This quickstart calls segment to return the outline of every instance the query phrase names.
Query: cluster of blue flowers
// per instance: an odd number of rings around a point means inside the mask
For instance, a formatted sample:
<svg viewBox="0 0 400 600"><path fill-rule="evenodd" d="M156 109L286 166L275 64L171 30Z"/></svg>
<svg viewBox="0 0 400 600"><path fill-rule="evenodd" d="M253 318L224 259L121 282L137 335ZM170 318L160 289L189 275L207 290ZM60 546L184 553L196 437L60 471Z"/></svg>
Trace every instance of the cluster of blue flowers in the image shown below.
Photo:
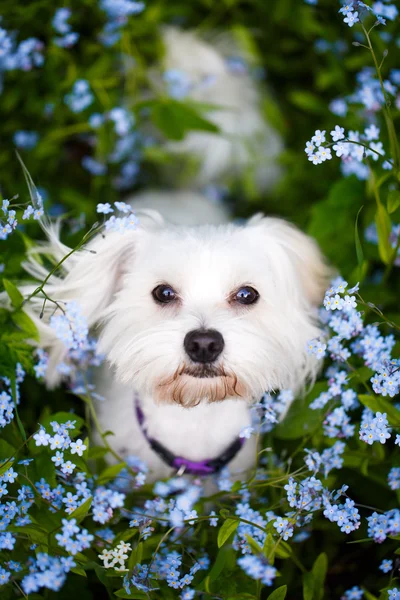
<svg viewBox="0 0 400 600"><path fill-rule="evenodd" d="M73 350L82 348L86 346L88 342L88 328L87 321L82 312L82 310L78 303L74 301L71 301L65 304L65 308L63 314L57 315L53 315L50 320L50 326L55 332L58 339L60 339L68 350Z"/></svg>
<svg viewBox="0 0 400 600"><path fill-rule="evenodd" d="M386 24L386 19L395 20L398 14L398 8L393 4L388 4L381 1L375 2L373 3L372 7L359 0L353 0L352 2L343 4L343 5L339 10L343 17L343 21L350 27L352 27L362 19L370 15L374 16L379 24L384 25Z"/></svg>
<svg viewBox="0 0 400 600"><path fill-rule="evenodd" d="M390 105L394 100L397 106L399 101L398 88L400 81L400 69L392 69L388 78L381 80L373 67L364 67L357 75L357 86L355 91L350 95L344 98L335 98L330 105L330 110L336 115L342 117L347 115L349 105L354 105L357 112L360 104L366 109L365 114L368 118L368 123L363 131L351 130L346 134L344 128L338 125L331 132L332 141L328 141L325 136L327 131L316 130L314 136L306 145L305 151L310 161L314 164L320 164L332 158L332 149L341 160L341 170L343 175L347 176L354 174L361 180L368 180L370 169L367 160L380 161L381 169L392 170L393 164L391 160L386 159L383 144L379 139L380 131L376 124L375 114L386 105ZM382 2L374 2L372 7L358 0L343 4L339 10L345 23L351 28L372 15L376 20L375 24L386 25L386 19L395 20L399 12L395 5ZM387 43L393 38L389 32L381 32L381 37ZM356 32L354 45L362 45L362 39Z"/></svg>
<svg viewBox="0 0 400 600"><path fill-rule="evenodd" d="M54 38L54 43L59 46L65 48L69 48L76 44L79 38L79 34L77 32L73 32L71 26L68 22L72 14L70 9L64 7L56 10L52 23L54 29L60 35Z"/></svg>
<svg viewBox="0 0 400 600"><path fill-rule="evenodd" d="M391 489L394 490L400 489L400 467L394 467L389 471L388 478L388 484ZM397 436L397 441L396 443L400 444L400 438L398 434Z"/></svg>
<svg viewBox="0 0 400 600"><path fill-rule="evenodd" d="M391 161L384 159L385 155L385 151L382 143L379 139L380 131L374 124L370 124L361 134L359 131L349 131L346 135L343 127L337 125L330 133L333 142L327 142L326 137L326 131L316 130L314 135L306 145L305 151L309 161L316 165L332 159L331 146L337 157L341 158L342 173L345 175L355 174L359 179L367 179L369 172L368 165L363 162L366 158L371 158L374 162L383 159L382 168L387 170L391 170L393 166Z"/></svg>
<svg viewBox="0 0 400 600"><path fill-rule="evenodd" d="M109 218L104 221L105 231L123 233L127 231L135 230L139 224L139 220L133 211L132 207L124 202L120 201L114 202L114 210L109 203L101 203L97 205L97 212L105 215L112 214ZM126 216L114 216L115 209L119 213L121 213Z"/></svg>
<svg viewBox="0 0 400 600"><path fill-rule="evenodd" d="M98 129L109 121L114 121L117 138L113 143L113 147L107 156L94 156L87 154L82 159L82 166L94 176L104 176L111 167L114 171L117 164L117 172L111 181L117 190L130 189L136 182L138 176L142 147L151 143L150 138L141 136L134 130L134 118L131 112L120 106L116 106L103 115L96 112L88 116L88 124L92 131L82 137L95 152L100 145ZM35 37L16 44L17 32L9 32L0 26L0 82L2 72L20 69L28 72L35 67L46 67L45 58L46 44ZM128 24L129 18L142 12L146 5L142 2L131 0L101 0L99 6L107 20L103 30L99 36L99 41L107 47L115 45L120 39L123 28ZM69 20L73 17L71 8L63 7L56 10L52 19L52 27L56 35L49 41L62 48L69 49L78 43L81 34L73 30ZM95 96L89 82L83 73L73 84L71 91L64 96L65 105L77 115L85 111L98 100ZM14 143L20 149L29 151L36 147L40 139L38 131L21 130L14 133ZM54 110L54 104L46 102L43 107L43 116L51 116ZM125 69L121 67L121 78ZM118 54L119 63L122 59Z"/></svg>
<svg viewBox="0 0 400 600"><path fill-rule="evenodd" d="M32 37L17 43L16 38L16 32L9 32L0 26L0 75L2 71L11 71L16 70L29 71L35 67L39 67L43 65L44 59L43 55L44 45L39 39Z"/></svg>
<svg viewBox="0 0 400 600"><path fill-rule="evenodd" d="M360 429L360 439L371 445L373 442L378 441L383 444L385 444L387 439L391 438L391 431L388 426L388 422L386 413L377 412L375 416L373 412L367 408L363 410Z"/></svg>
<svg viewBox="0 0 400 600"><path fill-rule="evenodd" d="M346 363L352 354L362 357L365 365L377 372L371 379L373 391L377 394L393 397L398 394L400 385L399 368L399 361L390 357L395 343L394 335L382 336L377 325L364 325L361 314L357 308L356 297L351 294L358 291L358 285L346 293L347 283L338 278L327 292L324 302L325 311L321 311L321 318L336 335L331 336L327 330L328 343L324 344L319 340L311 340L307 347L310 354L325 355L328 350L331 357L337 364ZM340 405L327 414L324 427L325 433L328 437L353 437L355 429L349 418L348 411L353 411L360 406L355 391L348 387L349 377L346 370L340 370L338 365L327 370L328 382L328 390L320 394L309 406L314 409L324 408L331 401L336 402L340 401ZM387 415L379 412L375 415L369 408L363 410L359 438L371 445L375 441L385 443L391 436ZM346 347L344 342L351 342L350 347Z"/></svg>
<svg viewBox="0 0 400 600"><path fill-rule="evenodd" d="M39 431L33 436L36 446L48 447L56 453L51 459L54 463L56 467L60 467L61 471L66 475L72 474L76 466L71 460L64 461L64 451L68 450L73 455L82 456L87 447L80 438L76 442L72 442L68 432L75 428L75 421L68 421L61 425L56 422L52 422L51 426L53 430L53 435L48 434L44 427L40 427ZM42 496L47 497L43 492L42 490Z"/></svg>
<svg viewBox="0 0 400 600"><path fill-rule="evenodd" d="M121 36L121 30L128 22L128 18L132 15L140 14L144 10L145 6L144 2L132 0L100 0L100 6L107 16L107 22L100 36L100 41L106 46L112 46L120 40Z"/></svg>
<svg viewBox="0 0 400 600"><path fill-rule="evenodd" d="M94 97L90 89L89 82L83 79L80 79L75 81L71 92L65 96L64 100L68 107L75 113L80 113L91 105L94 101Z"/></svg>
<svg viewBox="0 0 400 600"><path fill-rule="evenodd" d="M3 199L1 208L3 215L0 219L0 240L6 240L11 233L17 228L18 224L17 213L15 209L19 207L17 206L9 204L15 199L14 197L11 201L7 199ZM38 193L35 202L35 206L29 204L24 211L22 215L22 220L29 220L32 216L34 220L40 220L44 213L42 197Z"/></svg>
<svg viewBox="0 0 400 600"><path fill-rule="evenodd" d="M80 528L77 524L76 519L73 518L69 520L62 518L62 532L55 535L58 545L64 549L73 556L89 548L95 537L86 530L88 529Z"/></svg>
<svg viewBox="0 0 400 600"><path fill-rule="evenodd" d="M24 577L21 582L22 588L26 595L37 592L42 588L48 589L54 591L59 591L65 582L67 573L73 568L77 566L72 557L55 557L41 552L36 555L36 558L30 558L28 563L29 569L29 574Z"/></svg>
<svg viewBox="0 0 400 600"><path fill-rule="evenodd" d="M382 513L373 512L371 516L367 517L368 527L368 536L378 543L382 543L389 536L397 536L400 532L400 510L395 509Z"/></svg>

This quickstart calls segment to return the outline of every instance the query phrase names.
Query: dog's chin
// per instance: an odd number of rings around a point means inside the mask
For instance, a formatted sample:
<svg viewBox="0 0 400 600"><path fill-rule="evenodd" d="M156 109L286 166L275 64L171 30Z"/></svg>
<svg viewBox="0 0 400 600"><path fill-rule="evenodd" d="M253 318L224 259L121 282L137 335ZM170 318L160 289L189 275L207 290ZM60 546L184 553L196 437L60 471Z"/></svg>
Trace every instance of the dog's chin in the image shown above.
<svg viewBox="0 0 400 600"><path fill-rule="evenodd" d="M174 403L188 408L198 405L201 401L210 402L219 402L229 398L244 398L246 395L246 389L234 373L226 371L223 367L215 367L211 365L195 365L185 366L176 370L171 376L160 379L156 385L155 398L159 403Z"/></svg>

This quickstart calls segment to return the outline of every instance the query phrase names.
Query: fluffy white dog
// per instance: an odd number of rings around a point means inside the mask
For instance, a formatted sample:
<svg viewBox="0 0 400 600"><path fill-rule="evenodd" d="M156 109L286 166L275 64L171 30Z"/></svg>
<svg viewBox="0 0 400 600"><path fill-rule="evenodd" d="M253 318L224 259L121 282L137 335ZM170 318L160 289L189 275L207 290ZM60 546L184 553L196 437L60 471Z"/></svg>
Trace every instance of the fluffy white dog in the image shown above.
<svg viewBox="0 0 400 600"><path fill-rule="evenodd" d="M306 353L306 342L320 334L314 314L326 284L327 269L315 242L295 228L282 220L257 216L244 225L227 224L192 227L166 224L158 214L145 218L136 230L98 235L85 249L73 254L64 264L64 277L51 276L45 290L49 297L60 302L78 301L91 329L99 338L99 351L105 354L109 366L101 369L95 390L106 399L96 405L103 429L115 432L111 444L121 456L136 455L147 463L154 477L167 476L179 468L193 474L208 474L227 464L236 473L246 471L254 463L256 452L254 440L239 440L240 431L250 424L250 405L265 392L289 388L300 391L317 370L316 359ZM50 386L56 385L61 377L56 367L67 355L66 348L46 322L54 312L54 305L47 304L43 319L37 319L44 301L36 296L31 305L41 336L41 345L50 353L46 379ZM48 249L58 260L69 250L53 237ZM28 269L35 277L43 278L46 271L32 260ZM25 287L24 294L33 290Z"/></svg>
<svg viewBox="0 0 400 600"><path fill-rule="evenodd" d="M106 355L108 366L101 367L95 390L106 399L96 405L102 428L115 432L111 444L120 456L136 455L146 462L155 478L166 476L177 470L206 476L226 465L235 473L245 472L255 463L256 451L254 438L245 441L238 436L250 422L250 405L267 391L291 388L297 392L316 374L317 361L306 353L306 341L319 335L315 313L325 288L328 270L315 243L294 227L278 219L257 217L242 225L227 224L227 209L209 202L200 191L202 185L229 180L230 176L252 168L258 190L269 189L280 175L276 160L283 143L262 117L259 87L246 70L231 70L226 59L233 47L226 42L211 46L192 33L170 28L164 31L165 61L154 81L162 82L162 70L186 75L188 98L216 106L206 115L220 127L220 133L192 132L181 142L168 146L172 152L196 156L198 171L188 191L146 191L132 200L135 210L154 208L168 216L168 223L157 213L143 215L137 230L99 235L83 250L71 255L59 272L50 278L44 291L58 303L77 301L92 331L99 339L99 351ZM35 297L29 308L39 327L42 346L50 353L46 377L49 387L58 384L62 376L56 366L67 358L67 350L48 323L55 308L48 301L42 319L37 319L42 310L42 298ZM53 230L48 247L43 249L59 261L69 252ZM41 281L48 273L33 257L26 270ZM27 286L22 292L29 294L35 288Z"/></svg>

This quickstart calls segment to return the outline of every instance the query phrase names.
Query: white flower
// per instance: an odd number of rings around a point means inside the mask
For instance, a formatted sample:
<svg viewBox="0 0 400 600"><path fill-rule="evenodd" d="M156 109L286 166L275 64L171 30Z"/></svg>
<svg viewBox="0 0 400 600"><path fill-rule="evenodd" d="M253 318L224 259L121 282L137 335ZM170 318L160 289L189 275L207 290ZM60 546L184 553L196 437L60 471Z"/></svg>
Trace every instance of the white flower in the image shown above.
<svg viewBox="0 0 400 600"><path fill-rule="evenodd" d="M51 436L47 433L46 432L44 428L41 428L38 433L33 436L33 438L35 441L36 446L48 446Z"/></svg>
<svg viewBox="0 0 400 600"><path fill-rule="evenodd" d="M334 129L330 133L332 138L335 142L341 140L339 139L344 139L345 135L344 134L344 128L337 125L336 125Z"/></svg>
<svg viewBox="0 0 400 600"><path fill-rule="evenodd" d="M381 156L385 155L385 151L384 151L382 142L371 142L370 145L370 149L372 150L367 150L367 155L372 156L370 157L374 159L373 160L377 161L379 157L378 155L382 155Z"/></svg>
<svg viewBox="0 0 400 600"><path fill-rule="evenodd" d="M249 439L254 431L254 428L250 426L246 426L248 427L243 428L240 433L239 436L240 438L244 438Z"/></svg>
<svg viewBox="0 0 400 600"><path fill-rule="evenodd" d="M97 209L97 213L106 214L113 212L113 210L110 204L108 203L99 203L97 206L96 211Z"/></svg>
<svg viewBox="0 0 400 600"><path fill-rule="evenodd" d="M321 160L321 162L323 162L332 158L332 156L330 148L327 148L320 146L317 153Z"/></svg>
<svg viewBox="0 0 400 600"><path fill-rule="evenodd" d="M314 144L310 141L309 141L306 143L305 152L308 156L309 155L313 153L314 153L315 148Z"/></svg>
<svg viewBox="0 0 400 600"><path fill-rule="evenodd" d="M340 143L333 145L333 149L338 157L344 156L348 156L350 150L349 145L349 144L341 142L338 142Z"/></svg>
<svg viewBox="0 0 400 600"><path fill-rule="evenodd" d="M380 133L380 129L373 124L372 124L364 130L364 134L365 136L368 141L377 140L379 137Z"/></svg>
<svg viewBox="0 0 400 600"><path fill-rule="evenodd" d="M308 156L308 160L310 160L314 165L323 163L322 162L322 160L318 154L312 154Z"/></svg>
<svg viewBox="0 0 400 600"><path fill-rule="evenodd" d="M327 141L325 139L325 135L326 131L325 130L321 131L322 130L316 130L314 135L311 139L311 140L318 148L323 142Z"/></svg>

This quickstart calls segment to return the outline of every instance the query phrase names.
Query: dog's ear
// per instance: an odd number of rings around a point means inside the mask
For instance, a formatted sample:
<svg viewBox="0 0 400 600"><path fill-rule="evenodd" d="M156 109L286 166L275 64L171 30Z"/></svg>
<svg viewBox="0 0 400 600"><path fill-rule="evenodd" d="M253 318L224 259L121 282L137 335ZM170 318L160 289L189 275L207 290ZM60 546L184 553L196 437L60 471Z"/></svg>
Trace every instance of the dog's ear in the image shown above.
<svg viewBox="0 0 400 600"><path fill-rule="evenodd" d="M26 304L26 309L37 325L40 336L40 344L49 354L49 362L46 377L47 385L54 386L61 378L56 369L57 365L65 359L67 353L65 345L56 336L54 330L48 325L52 314L62 314L56 303L61 307L71 301L76 301L87 321L89 328L95 327L101 320L104 312L111 303L120 285L121 279L128 264L134 259L135 247L138 234L137 230L121 232L112 232L98 236L82 249L70 255L55 274L50 277L44 288L47 297L51 299L44 302L43 294L37 294ZM37 279L42 282L49 273L37 259L38 252L51 256L57 263L71 251L59 241L58 232L54 230L48 232L49 242L41 247L32 250L29 262L23 266ZM38 286L25 286L20 288L25 297Z"/></svg>
<svg viewBox="0 0 400 600"><path fill-rule="evenodd" d="M249 220L247 226L262 229L263 235L278 244L288 257L294 268L294 275L298 280L302 289L303 295L310 306L317 306L322 302L325 292L334 273L323 256L316 242L293 225L279 218L266 217L261 214L257 214Z"/></svg>

